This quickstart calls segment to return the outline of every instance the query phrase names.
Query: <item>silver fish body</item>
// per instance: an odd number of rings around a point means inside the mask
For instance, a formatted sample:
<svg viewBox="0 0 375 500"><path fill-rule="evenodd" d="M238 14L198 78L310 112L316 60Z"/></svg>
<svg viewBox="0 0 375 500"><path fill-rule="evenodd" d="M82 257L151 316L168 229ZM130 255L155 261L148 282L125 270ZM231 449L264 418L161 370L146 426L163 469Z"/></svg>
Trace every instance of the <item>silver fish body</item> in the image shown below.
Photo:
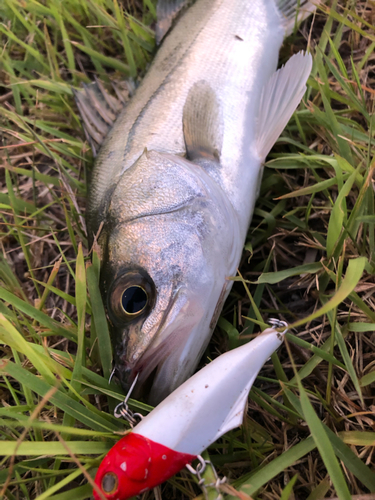
<svg viewBox="0 0 375 500"><path fill-rule="evenodd" d="M207 344L232 284L227 278L236 273L260 183L264 157L270 148L267 126L262 121L262 109L272 118L266 88L271 92L280 49L286 30L286 20L274 0L198 0L181 18L162 44L152 65L134 96L109 133L99 153L93 173L88 210L88 228L91 239L102 226L98 241L102 251L101 287L111 322L115 361L124 387L139 373L138 396L143 391L154 404L162 400L193 372ZM297 101L288 112L290 117L301 97L309 70L307 66L297 77ZM280 4L295 5L293 0L280 0Z"/></svg>

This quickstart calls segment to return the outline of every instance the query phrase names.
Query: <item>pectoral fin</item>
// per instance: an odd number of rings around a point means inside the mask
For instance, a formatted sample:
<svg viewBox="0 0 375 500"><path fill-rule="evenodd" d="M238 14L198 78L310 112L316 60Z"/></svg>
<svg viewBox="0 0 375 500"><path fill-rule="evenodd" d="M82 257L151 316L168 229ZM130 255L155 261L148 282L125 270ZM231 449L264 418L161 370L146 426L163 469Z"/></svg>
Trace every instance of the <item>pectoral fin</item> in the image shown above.
<svg viewBox="0 0 375 500"><path fill-rule="evenodd" d="M261 159L264 160L290 119L301 100L306 90L306 83L311 71L312 65L312 59L311 55L300 52L289 59L285 66L284 66L274 73L263 90L258 115L257 150Z"/></svg>
<svg viewBox="0 0 375 500"><path fill-rule="evenodd" d="M207 82L202 80L194 84L189 93L183 111L183 130L187 153L188 158L192 161L199 159L205 159L212 160L217 162L220 158L223 138L223 122L221 114L221 108L215 93Z"/></svg>

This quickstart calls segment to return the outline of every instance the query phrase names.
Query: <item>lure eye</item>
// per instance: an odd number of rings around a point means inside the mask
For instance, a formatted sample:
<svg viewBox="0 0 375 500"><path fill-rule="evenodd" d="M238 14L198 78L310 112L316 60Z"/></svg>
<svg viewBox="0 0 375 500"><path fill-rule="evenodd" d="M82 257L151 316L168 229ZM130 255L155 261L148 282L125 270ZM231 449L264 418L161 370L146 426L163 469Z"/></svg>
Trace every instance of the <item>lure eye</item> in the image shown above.
<svg viewBox="0 0 375 500"><path fill-rule="evenodd" d="M129 271L122 274L116 279L110 289L108 296L108 310L110 318L114 324L122 325L120 323L135 321L145 316L152 308L155 302L156 296L155 285L149 276L143 271Z"/></svg>
<svg viewBox="0 0 375 500"><path fill-rule="evenodd" d="M118 476L111 472L107 472L103 477L101 484L102 489L104 493L109 494L114 494L118 487Z"/></svg>
<svg viewBox="0 0 375 500"><path fill-rule="evenodd" d="M131 316L135 316L141 313L145 308L148 302L148 295L145 289L141 286L135 285L137 286L131 286L124 290L121 299L121 304L124 311L127 315Z"/></svg>

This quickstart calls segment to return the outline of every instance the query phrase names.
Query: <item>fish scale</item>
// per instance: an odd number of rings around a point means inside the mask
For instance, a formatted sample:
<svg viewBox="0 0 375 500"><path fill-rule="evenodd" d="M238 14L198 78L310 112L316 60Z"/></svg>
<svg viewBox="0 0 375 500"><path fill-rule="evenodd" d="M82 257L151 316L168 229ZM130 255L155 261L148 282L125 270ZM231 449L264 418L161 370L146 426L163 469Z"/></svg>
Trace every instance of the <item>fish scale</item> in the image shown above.
<svg viewBox="0 0 375 500"><path fill-rule="evenodd" d="M243 185L244 161L248 162L248 155L243 156L243 145L247 146L255 137L255 123L245 128L246 114L255 115L255 110L264 84L277 67L278 53L284 34L274 2L216 1L208 0L197 2L185 15L161 46L149 71L142 82L134 98L117 121L116 125L104 143L98 156L93 174L92 189L89 200L89 211L94 211L111 186L139 157L144 148L183 155L186 151L181 125L183 109L189 90L196 81L205 80L214 88L220 100L226 125L221 163L222 167L221 182L241 217L245 219L243 226L247 231L248 218L243 215L249 209L243 206L244 193L238 193L239 184ZM249 182L252 189L252 174L248 172ZM264 65L264 52L268 46L267 57ZM266 15L273 18L267 25ZM257 42L263 32L262 43Z"/></svg>
<svg viewBox="0 0 375 500"><path fill-rule="evenodd" d="M311 2L302 1L305 12L297 14L299 2L290 0L197 0L178 20L163 41L146 76L108 134L96 159L89 194L87 217L89 242L101 230L98 240L102 253L101 290L111 323L111 334L117 375L125 390L139 374L134 397L144 396L152 405L160 402L191 375L206 347L233 282L227 279L236 273L261 180L263 164L266 156L301 100L311 68L311 56L300 53L292 57L284 67L276 72L278 53L284 37L292 29L297 18L301 19L315 8ZM171 12L173 17L182 1L159 0L158 12ZM126 310L131 296L136 290L138 309ZM167 16L159 21L164 31L170 22Z"/></svg>

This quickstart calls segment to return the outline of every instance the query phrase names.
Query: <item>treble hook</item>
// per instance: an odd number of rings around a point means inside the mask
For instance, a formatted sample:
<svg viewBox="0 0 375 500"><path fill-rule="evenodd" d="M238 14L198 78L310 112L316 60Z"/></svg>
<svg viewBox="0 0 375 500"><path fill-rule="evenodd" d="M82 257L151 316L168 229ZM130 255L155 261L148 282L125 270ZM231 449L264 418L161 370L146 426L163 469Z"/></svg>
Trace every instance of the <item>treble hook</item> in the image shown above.
<svg viewBox="0 0 375 500"><path fill-rule="evenodd" d="M128 421L132 429L144 416L139 413L134 413L129 409L128 405L128 401L138 379L139 374L138 372L123 402L119 403L114 410L114 416L117 418L123 418Z"/></svg>
<svg viewBox="0 0 375 500"><path fill-rule="evenodd" d="M284 321L274 318L270 318L268 322L275 328L280 328L284 325L285 329L281 334L285 334L287 332L288 328L288 323Z"/></svg>
<svg viewBox="0 0 375 500"><path fill-rule="evenodd" d="M108 381L109 383L110 384L115 373L117 369L115 366L114 368L113 368Z"/></svg>
<svg viewBox="0 0 375 500"><path fill-rule="evenodd" d="M196 457L199 461L195 469L189 464L186 464L185 468L186 467L190 473L196 476L198 480L198 484L202 490L204 495L205 499L208 499L208 493L207 488L210 487L216 488L215 489L218 494L216 500L222 499L222 495L220 491L220 486L227 481L226 477L219 478L219 477L215 468L210 460L205 460L200 454ZM211 467L216 481L205 485L205 480L202 476L208 464Z"/></svg>

